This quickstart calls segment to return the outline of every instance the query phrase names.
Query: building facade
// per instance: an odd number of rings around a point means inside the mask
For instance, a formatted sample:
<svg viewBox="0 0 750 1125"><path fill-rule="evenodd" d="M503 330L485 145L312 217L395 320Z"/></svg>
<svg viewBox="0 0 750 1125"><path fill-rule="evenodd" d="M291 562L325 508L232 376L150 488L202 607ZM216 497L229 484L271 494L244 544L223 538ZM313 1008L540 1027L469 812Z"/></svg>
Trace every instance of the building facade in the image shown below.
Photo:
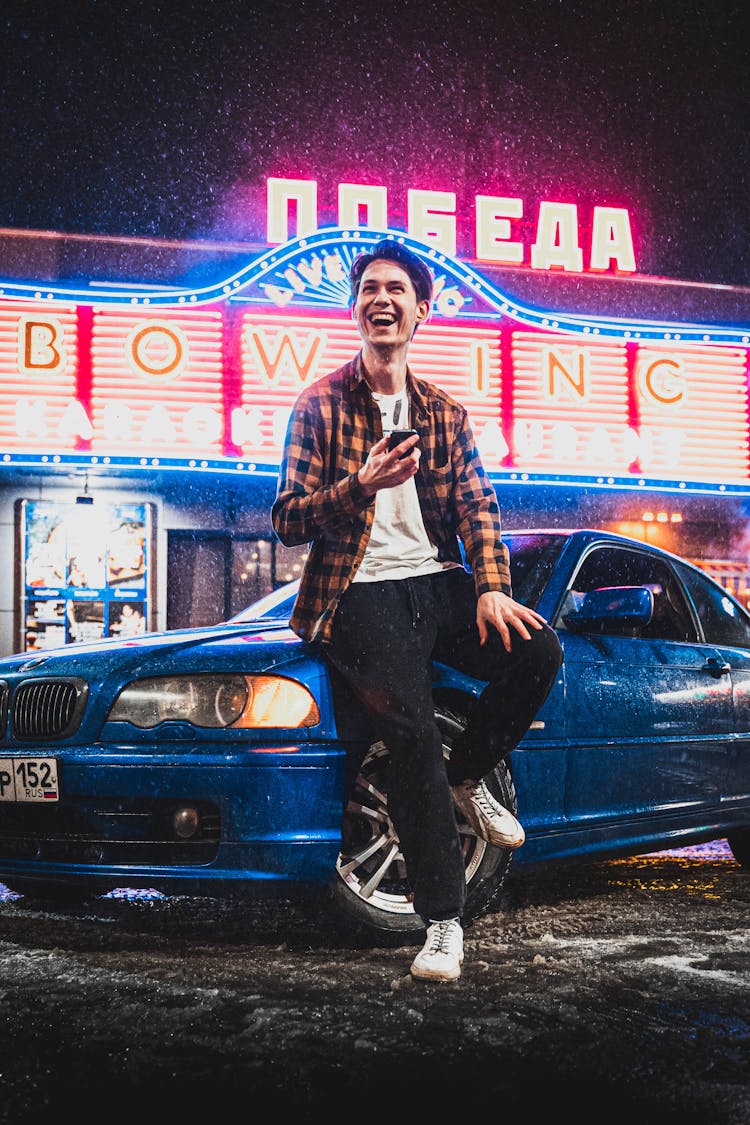
<svg viewBox="0 0 750 1125"><path fill-rule="evenodd" d="M747 601L750 513L750 303L748 290L606 274L574 273L463 260L399 231L331 226L264 247L221 243L178 243L0 231L0 558L7 578L0 592L0 653L24 651L153 629L215 623L299 573L305 549L285 550L271 534L269 515L289 409L303 386L352 357L360 343L348 305L348 270L354 256L383 236L401 239L427 261L435 274L434 311L415 339L409 363L465 403L487 468L497 489L506 526L603 526L654 542L695 560Z"/></svg>

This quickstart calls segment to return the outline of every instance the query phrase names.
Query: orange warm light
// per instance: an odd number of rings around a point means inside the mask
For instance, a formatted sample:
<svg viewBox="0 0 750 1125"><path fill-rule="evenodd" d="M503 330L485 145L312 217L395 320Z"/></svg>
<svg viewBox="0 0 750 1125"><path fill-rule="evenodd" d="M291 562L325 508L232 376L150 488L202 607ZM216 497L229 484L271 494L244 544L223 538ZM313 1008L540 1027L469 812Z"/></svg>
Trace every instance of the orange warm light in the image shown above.
<svg viewBox="0 0 750 1125"><path fill-rule="evenodd" d="M79 353L76 341L76 306L57 305L53 315L48 308L43 311L33 302L1 302L0 307L0 446L5 450L32 446L47 451L71 444L76 432L75 415L82 410L75 400ZM38 404L43 396L43 410Z"/></svg>
<svg viewBox="0 0 750 1125"><path fill-rule="evenodd" d="M247 677L249 696L241 716L232 724L232 728L286 728L314 726L320 722L319 710L313 697L306 687L296 682L279 677L258 675Z"/></svg>
<svg viewBox="0 0 750 1125"><path fill-rule="evenodd" d="M93 431L92 448L110 454L142 452L144 448L161 455L183 451L221 452L224 426L222 363L223 318L218 311L204 309L170 310L168 315L121 309L95 309L91 345L92 378L90 412Z"/></svg>
<svg viewBox="0 0 750 1125"><path fill-rule="evenodd" d="M283 315L252 311L244 314L242 324L242 367L244 374L240 403L231 414L232 440L245 457L261 460L279 456L291 408L300 390L320 376L348 362L362 343L350 316L319 316L289 313ZM468 326L434 322L420 327L409 353L415 371L429 372L446 391L465 402L490 463L498 462L507 452L500 430L502 398L500 341L497 330L480 324Z"/></svg>
<svg viewBox="0 0 750 1125"><path fill-rule="evenodd" d="M645 523L651 522L668 523L679 523L683 522L683 515L679 512L675 512L669 513L662 511L655 513L649 510L642 512L641 521Z"/></svg>

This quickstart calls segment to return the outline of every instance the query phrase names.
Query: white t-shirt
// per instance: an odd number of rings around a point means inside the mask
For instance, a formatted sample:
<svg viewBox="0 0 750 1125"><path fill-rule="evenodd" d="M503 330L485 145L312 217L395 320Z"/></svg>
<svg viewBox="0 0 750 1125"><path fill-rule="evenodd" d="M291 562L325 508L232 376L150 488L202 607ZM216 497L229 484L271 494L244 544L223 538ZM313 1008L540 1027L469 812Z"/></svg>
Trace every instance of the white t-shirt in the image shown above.
<svg viewBox="0 0 750 1125"><path fill-rule="evenodd" d="M425 529L417 494L414 477L393 488L380 489L375 495L375 511L370 537L363 560L352 581L357 582L391 580L433 573L444 569L444 564L437 560L437 548L429 540ZM409 405L406 389L392 396L373 392L373 396L381 411L384 435L395 429L409 428Z"/></svg>

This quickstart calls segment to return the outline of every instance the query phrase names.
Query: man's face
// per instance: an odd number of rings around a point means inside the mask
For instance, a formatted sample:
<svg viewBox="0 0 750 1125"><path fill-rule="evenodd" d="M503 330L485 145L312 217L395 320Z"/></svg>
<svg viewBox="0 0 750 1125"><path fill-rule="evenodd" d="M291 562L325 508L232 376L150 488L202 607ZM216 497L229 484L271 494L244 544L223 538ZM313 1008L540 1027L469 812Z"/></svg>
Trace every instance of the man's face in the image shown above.
<svg viewBox="0 0 750 1125"><path fill-rule="evenodd" d="M410 342L418 323L425 319L429 311L429 301L417 301L415 289L407 272L398 264L387 259L375 259L364 271L352 313L363 341L376 347L393 347Z"/></svg>

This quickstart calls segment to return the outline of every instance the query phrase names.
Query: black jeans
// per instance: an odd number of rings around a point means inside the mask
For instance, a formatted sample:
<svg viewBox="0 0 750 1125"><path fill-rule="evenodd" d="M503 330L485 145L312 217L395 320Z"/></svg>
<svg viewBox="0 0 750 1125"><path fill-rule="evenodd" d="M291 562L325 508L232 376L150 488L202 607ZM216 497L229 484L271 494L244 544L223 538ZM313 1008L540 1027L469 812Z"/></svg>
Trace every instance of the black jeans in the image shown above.
<svg viewBox="0 0 750 1125"><path fill-rule="evenodd" d="M483 778L518 744L550 691L561 662L561 649L555 632L546 625L527 641L511 630L512 651L508 654L494 629L485 645L480 645L476 619L476 600L473 578L461 567L426 576L391 581L354 583L344 592L335 616L331 642L326 648L327 656L346 679L371 716L376 733L389 750L388 808L401 843L416 913L426 922L462 915L466 891L464 864L449 786L465 780ZM434 713L431 667L434 658L488 684L470 710L467 731L446 764Z"/></svg>

